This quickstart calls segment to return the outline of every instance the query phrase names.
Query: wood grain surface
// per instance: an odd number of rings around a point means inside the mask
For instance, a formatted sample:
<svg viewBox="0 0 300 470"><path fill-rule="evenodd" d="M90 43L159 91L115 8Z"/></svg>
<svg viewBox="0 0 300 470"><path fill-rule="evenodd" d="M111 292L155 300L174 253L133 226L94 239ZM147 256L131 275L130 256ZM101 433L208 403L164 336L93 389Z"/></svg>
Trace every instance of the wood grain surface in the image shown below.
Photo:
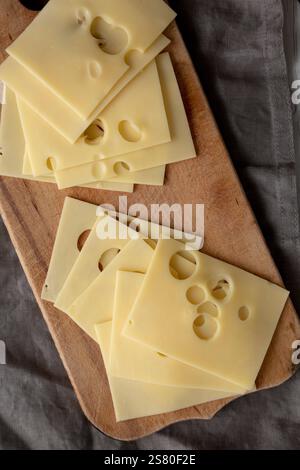
<svg viewBox="0 0 300 470"><path fill-rule="evenodd" d="M231 400L221 400L175 412L147 418L116 424L110 393L100 352L96 343L83 333L68 317L40 298L43 283L45 279L64 199L66 195L96 204L111 203L118 207L118 198L120 194L81 188L59 191L54 185L0 177L1 213L23 267L85 415L98 428L109 436L123 440L132 440L149 434L177 421L191 419L209 419ZM166 185L162 188L143 186L137 186L135 192L127 198L129 204L137 202L144 203L148 206L153 203L205 203L205 252L242 268L280 285L282 281L248 203L221 138L192 64L175 22L169 28L166 35L173 40L169 49L183 96L198 153L197 159L168 166ZM257 389L276 386L291 377L294 371L291 360L292 342L300 336L300 325L292 304L288 301L257 380ZM6 57L4 50L23 30L36 15L22 7L17 0L2 0L0 6L0 61Z"/></svg>

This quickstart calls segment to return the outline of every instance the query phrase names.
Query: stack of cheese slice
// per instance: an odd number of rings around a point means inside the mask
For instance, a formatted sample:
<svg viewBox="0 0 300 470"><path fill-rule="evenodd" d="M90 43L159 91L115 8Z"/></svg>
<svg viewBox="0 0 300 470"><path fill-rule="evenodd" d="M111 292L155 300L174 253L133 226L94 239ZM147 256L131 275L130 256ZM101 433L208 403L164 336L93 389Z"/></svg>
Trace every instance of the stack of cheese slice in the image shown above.
<svg viewBox="0 0 300 470"><path fill-rule="evenodd" d="M183 103L169 54L161 53L170 42L162 33L176 15L163 0L140 1L136 0L50 0L44 9L24 32L7 50L9 57L0 67L0 79L5 83L6 93L1 122L1 144L0 174L57 183L59 189L80 185L132 192L135 184L164 185L166 164L194 158L196 154Z"/></svg>
<svg viewBox="0 0 300 470"><path fill-rule="evenodd" d="M138 219L114 217L99 207L96 218L96 206L67 197L64 207L42 296L68 315L93 339L99 343L108 376L117 421L168 412L226 397L240 395L254 389L256 378L267 351L288 295L284 289L233 266L198 252L189 250L186 243L173 238L154 240L147 237L152 224ZM82 238L86 240L79 254L78 243ZM160 226L159 238L165 229Z"/></svg>

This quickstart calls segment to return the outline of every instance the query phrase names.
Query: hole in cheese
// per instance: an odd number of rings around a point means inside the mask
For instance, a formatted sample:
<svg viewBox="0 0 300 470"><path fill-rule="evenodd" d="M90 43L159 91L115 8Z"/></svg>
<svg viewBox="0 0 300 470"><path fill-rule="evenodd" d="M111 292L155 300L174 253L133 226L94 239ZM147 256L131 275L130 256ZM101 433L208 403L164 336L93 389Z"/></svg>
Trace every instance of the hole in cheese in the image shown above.
<svg viewBox="0 0 300 470"><path fill-rule="evenodd" d="M99 41L99 46L103 52L112 55L116 55L122 52L126 47L128 43L128 35L126 31L122 28L111 24L107 22L101 17L96 17L92 22L90 31L92 36Z"/></svg>
<svg viewBox="0 0 300 470"><path fill-rule="evenodd" d="M189 302L194 305L200 304L204 299L205 297L205 293L203 289L201 287L197 286L193 286L189 288L186 293L186 297Z"/></svg>
<svg viewBox="0 0 300 470"><path fill-rule="evenodd" d="M80 253L87 239L90 234L91 230L85 230L79 237L77 243L77 247L79 251Z"/></svg>
<svg viewBox="0 0 300 470"><path fill-rule="evenodd" d="M138 50L134 49L127 52L125 56L125 63L131 67L136 66L137 66L142 55L142 53Z"/></svg>
<svg viewBox="0 0 300 470"><path fill-rule="evenodd" d="M55 159L51 157L50 157L46 160L46 164L47 168L51 171L54 171L55 169L55 164L56 166Z"/></svg>
<svg viewBox="0 0 300 470"><path fill-rule="evenodd" d="M90 145L97 145L101 141L104 136L105 132L103 123L100 119L96 119L85 131L83 135L86 143Z"/></svg>
<svg viewBox="0 0 300 470"><path fill-rule="evenodd" d="M112 248L108 250L106 250L101 256L98 265L100 271L102 272L108 265L118 254L120 251L120 249L116 248Z"/></svg>
<svg viewBox="0 0 300 470"><path fill-rule="evenodd" d="M200 339L204 340L208 340L213 338L216 334L218 329L218 325L215 319L208 315L202 314L195 319L195 320L193 324L193 328L194 332Z"/></svg>
<svg viewBox="0 0 300 470"><path fill-rule="evenodd" d="M219 313L218 307L213 303L209 301L208 301L198 307L197 311L200 315L201 314L205 313L214 317L218 317Z"/></svg>
<svg viewBox="0 0 300 470"><path fill-rule="evenodd" d="M123 139L129 142L133 143L137 142L141 139L142 135L142 134L139 128L134 124L127 120L124 120L119 123L119 132Z"/></svg>
<svg viewBox="0 0 300 470"><path fill-rule="evenodd" d="M92 167L92 175L95 179L99 179L99 180L105 175L106 171L106 165L102 162L95 162Z"/></svg>
<svg viewBox="0 0 300 470"><path fill-rule="evenodd" d="M224 299L228 296L230 288L230 285L228 281L224 279L220 280L219 280L214 287L213 286L212 293L213 297L219 300L223 300Z"/></svg>
<svg viewBox="0 0 300 470"><path fill-rule="evenodd" d="M192 252L188 252L183 250L173 255L170 261L169 265L169 269L172 276L178 280L183 280L187 279L193 275L196 270L197 262L195 257Z"/></svg>
<svg viewBox="0 0 300 470"><path fill-rule="evenodd" d="M83 7L81 8L79 8L76 13L76 17L78 25L85 25L88 21L89 17L90 19L90 14L89 10Z"/></svg>
<svg viewBox="0 0 300 470"><path fill-rule="evenodd" d="M118 175L125 175L128 171L129 173L130 169L129 165L125 162L117 162L114 166L114 172Z"/></svg>
<svg viewBox="0 0 300 470"><path fill-rule="evenodd" d="M88 72L91 78L96 79L100 77L102 73L102 68L100 63L94 60L95 61L90 61L88 64Z"/></svg>
<svg viewBox="0 0 300 470"><path fill-rule="evenodd" d="M241 321L247 321L250 315L250 311L248 307L246 306L242 306L239 310L238 314Z"/></svg>
<svg viewBox="0 0 300 470"><path fill-rule="evenodd" d="M161 358L165 359L168 357L164 354L159 352L157 352L157 355Z"/></svg>

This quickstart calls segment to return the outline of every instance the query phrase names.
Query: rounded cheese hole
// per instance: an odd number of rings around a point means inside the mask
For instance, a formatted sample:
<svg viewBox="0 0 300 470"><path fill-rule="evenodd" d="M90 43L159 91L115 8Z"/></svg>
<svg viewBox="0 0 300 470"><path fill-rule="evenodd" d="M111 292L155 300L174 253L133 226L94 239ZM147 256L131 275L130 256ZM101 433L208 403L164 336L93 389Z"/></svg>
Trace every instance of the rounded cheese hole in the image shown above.
<svg viewBox="0 0 300 470"><path fill-rule="evenodd" d="M213 303L209 301L208 301L198 307L197 312L200 314L205 313L214 317L218 317L219 315L219 311L217 306Z"/></svg>
<svg viewBox="0 0 300 470"><path fill-rule="evenodd" d="M47 168L51 171L54 171L55 169L55 159L51 157L49 157L46 161Z"/></svg>
<svg viewBox="0 0 300 470"><path fill-rule="evenodd" d="M238 314L241 321L245 321L249 318L250 314L249 308L245 306L242 306L239 310Z"/></svg>
<svg viewBox="0 0 300 470"><path fill-rule="evenodd" d="M157 355L161 358L165 359L168 357L164 354L159 352L157 352Z"/></svg>
<svg viewBox="0 0 300 470"><path fill-rule="evenodd" d="M224 299L228 296L230 288L229 282L227 280L223 279L221 280L219 280L215 285L212 290L212 293L213 297L219 300L223 300Z"/></svg>
<svg viewBox="0 0 300 470"><path fill-rule="evenodd" d="M106 172L106 165L102 162L97 162L93 164L92 169L92 176L96 179L102 179Z"/></svg>
<svg viewBox="0 0 300 470"><path fill-rule="evenodd" d="M82 25L87 23L88 19L90 18L90 14L89 10L83 7L77 10L76 16L78 25Z"/></svg>
<svg viewBox="0 0 300 470"><path fill-rule="evenodd" d="M125 56L125 63L131 67L138 65L141 58L142 54L143 53L138 50L135 49L128 51Z"/></svg>
<svg viewBox="0 0 300 470"><path fill-rule="evenodd" d="M194 254L191 252L188 253L188 259L186 258L187 254L186 250L183 250L173 255L170 261L169 266L170 272L173 277L179 280L183 280L187 279L193 275L196 270L197 262Z"/></svg>
<svg viewBox="0 0 300 470"><path fill-rule="evenodd" d="M134 124L129 121L125 120L124 120L120 122L119 127L119 132L123 139L129 142L134 143L138 142L141 138L142 134L139 128Z"/></svg>
<svg viewBox="0 0 300 470"><path fill-rule="evenodd" d="M104 126L101 120L97 119L85 130L84 134L85 142L90 145L95 145L99 144L99 143L104 136L105 132L104 130Z"/></svg>
<svg viewBox="0 0 300 470"><path fill-rule="evenodd" d="M130 169L129 165L125 162L117 162L114 166L114 172L119 176L124 175L130 171Z"/></svg>
<svg viewBox="0 0 300 470"><path fill-rule="evenodd" d="M200 304L203 300L205 296L204 290L201 287L197 286L192 286L187 290L186 295L187 299L191 304L195 305Z"/></svg>
<svg viewBox="0 0 300 470"><path fill-rule="evenodd" d="M216 335L218 327L216 320L210 316L204 315L206 314L200 314L195 320L193 324L193 328L194 332L199 338L203 340L207 340L211 339Z"/></svg>
<svg viewBox="0 0 300 470"><path fill-rule="evenodd" d="M77 247L79 251L79 253L82 249L87 239L90 234L91 230L85 230L79 237L77 243Z"/></svg>
<svg viewBox="0 0 300 470"><path fill-rule="evenodd" d="M102 272L108 265L118 254L120 251L120 249L116 248L112 248L108 250L106 250L101 256L98 265L100 271Z"/></svg>
<svg viewBox="0 0 300 470"><path fill-rule="evenodd" d="M97 79L101 76L102 72L102 67L100 63L95 60L88 62L88 72L91 78L96 79Z"/></svg>
<svg viewBox="0 0 300 470"><path fill-rule="evenodd" d="M90 31L92 36L99 41L99 46L103 52L111 55L115 55L121 53L126 47L128 43L128 35L126 31L122 28L118 26L115 26L106 21L100 16L94 19L91 25Z"/></svg>

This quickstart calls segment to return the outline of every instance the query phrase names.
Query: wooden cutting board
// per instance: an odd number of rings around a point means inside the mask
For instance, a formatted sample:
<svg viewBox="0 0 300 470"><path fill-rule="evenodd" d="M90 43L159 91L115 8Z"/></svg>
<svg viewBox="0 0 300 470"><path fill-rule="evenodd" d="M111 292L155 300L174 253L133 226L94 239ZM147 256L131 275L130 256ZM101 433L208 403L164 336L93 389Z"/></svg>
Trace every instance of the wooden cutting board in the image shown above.
<svg viewBox="0 0 300 470"><path fill-rule="evenodd" d="M0 177L1 213L21 262L84 413L93 424L107 435L123 440L132 440L149 434L177 421L192 419L210 419L231 400L222 400L172 413L116 424L110 393L101 356L97 345L76 326L68 317L40 298L40 294L45 279L64 199L68 195L94 204L111 203L117 207L119 193L77 188L59 192L54 185ZM127 198L129 204L140 202L148 206L152 203L205 203L205 252L278 284L282 285L281 279L257 224L225 148L191 61L175 23L169 27L166 35L172 39L170 51L184 100L198 153L198 159L172 165L168 167L166 185L162 188L142 186L137 186L135 192ZM257 380L257 389L274 387L293 375L294 367L291 362L292 342L300 337L300 324L292 304L288 301ZM0 62L6 57L4 50L24 29L36 15L21 6L17 0L2 0L0 8Z"/></svg>

